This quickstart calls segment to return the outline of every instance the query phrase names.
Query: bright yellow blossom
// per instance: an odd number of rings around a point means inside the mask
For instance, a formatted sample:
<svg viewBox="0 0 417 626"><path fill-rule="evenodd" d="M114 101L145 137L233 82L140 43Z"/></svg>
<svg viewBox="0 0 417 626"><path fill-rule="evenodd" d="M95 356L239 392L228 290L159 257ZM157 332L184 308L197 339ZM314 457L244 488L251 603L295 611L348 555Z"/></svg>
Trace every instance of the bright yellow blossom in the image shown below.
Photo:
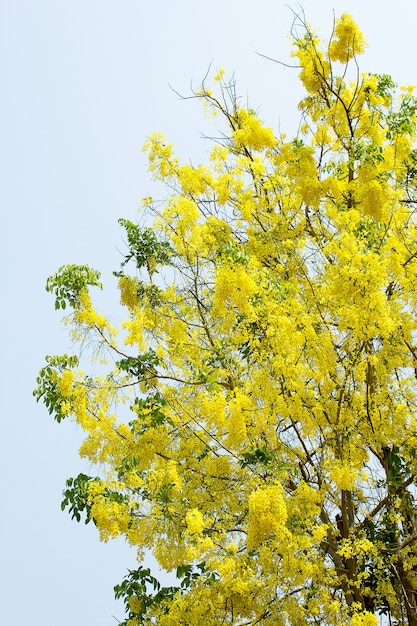
<svg viewBox="0 0 417 626"><path fill-rule="evenodd" d="M217 139L205 165L181 163L161 133L154 134L145 143L151 174L169 190L158 203L146 198L138 224L120 219L126 233L126 254L116 275L125 314L119 346L114 341L117 331L93 305L92 287L101 287L99 273L86 266L64 266L46 283L57 308L73 310L67 317L84 362L90 351L94 366L79 370L79 359L68 355L49 357L39 375L35 394L59 422L70 414L86 435L79 451L88 469L66 483L63 504L76 519L93 520L103 541L120 536L137 550L139 562L151 551L161 568L177 576L171 587L161 587L148 568L138 565L117 589L127 608L127 624L289 626L377 626L379 609L390 623L415 624L417 589L416 495L417 473L417 151L417 102L412 87L397 90L391 76L352 71L367 42L349 13L336 19L331 41L324 45L300 14L298 31L294 28L294 53L306 94L300 104L302 119L298 136L291 140L260 121L253 109L243 107L220 69L211 90L205 85L194 94L221 127L212 132Z"/></svg>

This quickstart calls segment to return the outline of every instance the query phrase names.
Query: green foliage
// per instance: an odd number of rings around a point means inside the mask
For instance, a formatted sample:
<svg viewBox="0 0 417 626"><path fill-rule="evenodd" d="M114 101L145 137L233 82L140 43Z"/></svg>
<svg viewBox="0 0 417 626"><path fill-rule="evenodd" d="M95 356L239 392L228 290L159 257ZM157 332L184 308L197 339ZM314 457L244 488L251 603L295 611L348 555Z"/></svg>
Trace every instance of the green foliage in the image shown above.
<svg viewBox="0 0 417 626"><path fill-rule="evenodd" d="M119 626L128 626L128 620L138 620L137 623L143 623L142 620L146 614L147 608L159 606L165 612L164 603L170 600L177 594L181 594L191 587L201 576L208 582L215 583L219 578L217 574L208 570L205 563L203 562L193 565L186 564L176 568L176 577L181 580L180 586L172 586L162 587L160 583L151 573L150 568L145 568L141 566L135 570L128 570L128 574L124 579L121 584L114 586L115 599L123 599L128 617L127 620L122 622Z"/></svg>
<svg viewBox="0 0 417 626"><path fill-rule="evenodd" d="M137 427L138 421L141 425L141 426L138 432L143 432L149 428L149 427L154 428L163 424L167 423L173 426L173 422L171 418L165 415L163 408L166 404L166 401L161 394L156 393L145 398L136 397L131 409L137 413L138 419L135 423L135 429L138 430Z"/></svg>
<svg viewBox="0 0 417 626"><path fill-rule="evenodd" d="M150 349L149 351L136 357L127 357L119 360L116 364L119 369L139 379L145 377L152 378L156 376L156 367L161 361L154 350Z"/></svg>
<svg viewBox="0 0 417 626"><path fill-rule="evenodd" d="M137 296L142 300L146 298L152 308L156 308L160 304L161 300L161 289L156 285L154 283L146 284L142 282L139 282L137 288Z"/></svg>
<svg viewBox="0 0 417 626"><path fill-rule="evenodd" d="M62 412L61 407L63 401L65 400L59 390L58 386L59 376L63 370L72 368L77 366L79 361L75 355L70 356L65 354L61 356L46 356L46 366L40 370L38 377L36 378L37 386L33 392L37 402L42 399L51 416L55 412L54 419L59 423L67 416Z"/></svg>
<svg viewBox="0 0 417 626"><path fill-rule="evenodd" d="M384 239L384 235L385 225L378 222L371 218L367 218L359 221L355 231L358 240L362 240L366 249L377 252L380 248Z"/></svg>
<svg viewBox="0 0 417 626"><path fill-rule="evenodd" d="M140 464L140 456L136 455L123 458L118 468L117 467L119 481L126 473L136 469Z"/></svg>
<svg viewBox="0 0 417 626"><path fill-rule="evenodd" d="M245 247L241 246L228 242L226 243L222 243L218 246L217 253L217 258L220 263L224 263L239 264L246 265L248 261L248 253Z"/></svg>
<svg viewBox="0 0 417 626"><path fill-rule="evenodd" d="M132 619L141 620L144 616L149 608L157 605L161 605L164 601L171 599L181 589L178 587L162 587L158 580L151 574L151 569L140 567L135 570L128 570L128 574L124 579L122 583L114 587L115 599L123 599L129 619L121 623L120 626L127 626L128 620ZM132 598L137 599L136 603L132 603Z"/></svg>
<svg viewBox="0 0 417 626"><path fill-rule="evenodd" d="M67 507L72 519L76 519L77 523L81 521L81 513L85 513L85 524L88 524L91 520L95 523L94 518L91 513L91 502L89 498L88 487L90 483L98 480L97 478L91 477L81 472L76 478L69 478L66 482L66 488L63 492L64 497L61 503L61 510L64 511ZM124 494L107 488L102 495L108 500L120 503L125 503L129 499Z"/></svg>
<svg viewBox="0 0 417 626"><path fill-rule="evenodd" d="M370 76L376 76L377 80L377 91L378 95L382 96L391 100L392 100L393 94L397 86L390 75L386 74L370 74ZM367 88L364 89L367 91Z"/></svg>
<svg viewBox="0 0 417 626"><path fill-rule="evenodd" d="M381 163L384 161L383 148L372 141L364 142L366 141L352 141L352 144L350 156L350 163L352 166L355 161L359 161L363 163Z"/></svg>
<svg viewBox="0 0 417 626"><path fill-rule="evenodd" d="M412 134L415 130L416 125L415 118L417 111L417 98L410 96L405 96L401 102L399 110L390 112L387 118L387 138L391 139L397 135L403 135Z"/></svg>
<svg viewBox="0 0 417 626"><path fill-rule="evenodd" d="M91 520L91 505L88 499L88 484L95 479L81 472L76 478L69 478L66 482L66 488L63 492L64 497L61 503L61 510L64 511L68 506L72 519L76 519L80 523L81 517L81 513L85 513L85 524L88 524Z"/></svg>
<svg viewBox="0 0 417 626"><path fill-rule="evenodd" d="M171 256L174 252L170 245L166 242L159 242L154 231L150 228L141 229L138 225L124 218L120 218L118 223L124 227L126 232L129 251L121 265L123 267L133 259L136 263L137 269L146 267L150 275L155 272L158 265L169 265ZM116 275L120 276L124 274L120 273Z"/></svg>
<svg viewBox="0 0 417 626"><path fill-rule="evenodd" d="M102 289L102 284L99 280L101 273L93 269L86 265L64 265L53 275L48 278L45 289L55 295L55 309L65 309L67 304L75 309L79 308L79 301L78 297L81 291L85 290L88 285L96 286Z"/></svg>
<svg viewBox="0 0 417 626"><path fill-rule="evenodd" d="M245 452L242 455L243 459L241 460L240 464L242 468L251 465L260 465L267 466L271 464L274 459L274 454L266 447L255 448L251 451Z"/></svg>
<svg viewBox="0 0 417 626"><path fill-rule="evenodd" d="M410 471L404 459L400 454L400 450L398 446L393 446L389 451L386 457L388 486L393 487L398 487L404 484L404 482L410 475Z"/></svg>
<svg viewBox="0 0 417 626"><path fill-rule="evenodd" d="M208 581L212 582L216 582L219 578L215 572L211 572L207 567L205 562L204 562L193 565L188 564L177 567L176 572L176 577L181 580L181 589L187 589L191 587L195 581L201 577L203 577Z"/></svg>

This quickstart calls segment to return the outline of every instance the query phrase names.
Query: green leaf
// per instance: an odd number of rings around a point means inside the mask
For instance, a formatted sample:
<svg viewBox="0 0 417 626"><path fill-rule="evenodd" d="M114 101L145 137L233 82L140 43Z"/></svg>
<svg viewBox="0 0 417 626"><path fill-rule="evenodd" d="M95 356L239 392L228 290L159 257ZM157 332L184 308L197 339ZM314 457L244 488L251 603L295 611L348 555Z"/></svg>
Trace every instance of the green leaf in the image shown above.
<svg viewBox="0 0 417 626"><path fill-rule="evenodd" d="M126 372L132 376L139 379L146 377L156 377L156 367L161 361L154 350L151 349L146 352L136 357L127 357L116 362L116 366L122 371Z"/></svg>
<svg viewBox="0 0 417 626"><path fill-rule="evenodd" d="M64 497L61 503L61 511L68 507L72 519L76 519L78 523L81 519L81 514L85 512L85 524L89 523L92 519L90 515L91 509L91 505L88 499L88 484L96 479L81 472L76 478L69 478L66 482L66 488L63 492Z"/></svg>
<svg viewBox="0 0 417 626"><path fill-rule="evenodd" d="M85 290L89 286L96 286L102 289L102 283L99 281L100 273L86 265L65 265L58 269L58 271L47 279L46 291L55 294L55 309L65 309L67 304L75 309L79 308L79 301L78 297L81 291Z"/></svg>
<svg viewBox="0 0 417 626"><path fill-rule="evenodd" d="M70 356L66 354L61 356L46 356L46 366L40 370L38 377L36 378L37 386L34 390L33 394L37 402L42 399L50 415L54 413L54 418L57 422L61 422L66 417L61 411L62 401L68 401L68 398L64 398L59 391L59 379L64 369L70 369L76 367L79 363L78 358L74 355Z"/></svg>
<svg viewBox="0 0 417 626"><path fill-rule="evenodd" d="M240 465L242 468L251 465L261 465L266 466L270 464L274 458L274 454L265 447L260 447L244 453L242 455L242 460L240 461Z"/></svg>
<svg viewBox="0 0 417 626"><path fill-rule="evenodd" d="M123 268L132 258L136 263L136 267L139 269L145 266L150 274L154 273L158 265L170 265L170 259L174 251L168 242L159 242L153 229L149 228L140 229L140 227L129 220L121 218L118 223L124 227L126 232L129 251L121 265Z"/></svg>

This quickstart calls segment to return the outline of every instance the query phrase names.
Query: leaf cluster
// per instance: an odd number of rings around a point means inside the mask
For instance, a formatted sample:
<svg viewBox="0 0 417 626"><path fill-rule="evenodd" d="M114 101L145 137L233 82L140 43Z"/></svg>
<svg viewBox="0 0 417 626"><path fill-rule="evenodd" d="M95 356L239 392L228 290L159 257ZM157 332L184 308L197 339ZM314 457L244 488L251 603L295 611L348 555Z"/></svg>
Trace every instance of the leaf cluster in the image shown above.
<svg viewBox="0 0 417 626"><path fill-rule="evenodd" d="M67 304L76 310L79 306L79 294L89 286L96 286L102 289L102 284L99 279L101 275L97 270L93 269L86 265L76 265L72 264L63 266L53 275L48 278L46 285L46 290L55 295L55 309L65 309Z"/></svg>
<svg viewBox="0 0 417 626"><path fill-rule="evenodd" d="M58 382L60 374L66 369L77 367L79 361L77 356L65 354L61 356L46 356L46 366L41 369L36 379L37 386L33 392L37 402L42 399L50 415L55 414L54 419L59 423L65 418L65 414L61 411L61 403L65 400L59 390Z"/></svg>
<svg viewBox="0 0 417 626"><path fill-rule="evenodd" d="M134 260L137 270L146 267L150 275L156 271L159 265L171 265L171 258L174 253L173 249L167 241L159 241L153 229L149 228L141 228L136 224L127 219L119 218L119 224L125 228L129 251L121 265L123 267L132 260ZM120 276L124 274L119 272L115 274Z"/></svg>

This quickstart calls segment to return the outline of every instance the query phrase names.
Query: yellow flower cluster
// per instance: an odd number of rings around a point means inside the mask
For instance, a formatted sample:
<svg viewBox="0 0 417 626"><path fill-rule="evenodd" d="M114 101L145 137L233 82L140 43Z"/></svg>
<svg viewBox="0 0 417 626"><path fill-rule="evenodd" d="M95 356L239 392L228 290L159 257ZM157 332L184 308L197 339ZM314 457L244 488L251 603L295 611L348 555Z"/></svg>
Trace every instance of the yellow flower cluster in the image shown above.
<svg viewBox="0 0 417 626"><path fill-rule="evenodd" d="M247 538L247 544L249 548L254 548L258 546L269 538L274 537L284 537L287 533L285 526L287 519L287 512L282 485L278 484L270 487L260 488L254 491L249 498L249 524Z"/></svg>
<svg viewBox="0 0 417 626"><path fill-rule="evenodd" d="M363 54L367 45L365 38L351 15L344 12L336 21L333 38L330 45L330 57L332 61L339 61L346 64L350 59L359 54Z"/></svg>
<svg viewBox="0 0 417 626"><path fill-rule="evenodd" d="M65 416L70 414L72 410L71 403L69 402L62 402L60 407L61 413L64 417Z"/></svg>
<svg viewBox="0 0 417 626"><path fill-rule="evenodd" d="M133 596L129 598L129 606L133 613L140 613L142 607L142 603L138 597L137 596Z"/></svg>
<svg viewBox="0 0 417 626"><path fill-rule="evenodd" d="M126 505L115 501L110 500L104 496L98 496L94 498L91 507L91 515L95 522L99 530L101 540L105 542L112 538L116 537L121 534L126 534L130 520L130 515Z"/></svg>
<svg viewBox="0 0 417 626"><path fill-rule="evenodd" d="M233 133L235 141L238 146L245 146L256 151L262 151L268 148L273 148L276 143L272 129L263 126L259 119L252 113L246 109L239 109L237 115L237 119L239 127Z"/></svg>
<svg viewBox="0 0 417 626"><path fill-rule="evenodd" d="M337 488L341 490L349 490L355 487L357 476L357 471L354 470L350 464L340 463L335 462L332 466L331 470L330 475L331 480L335 483Z"/></svg>
<svg viewBox="0 0 417 626"><path fill-rule="evenodd" d="M149 170L153 173L156 179L163 180L175 174L175 170L178 165L178 160L173 153L173 146L165 141L163 133L155 132L148 138L143 147L143 151L148 153Z"/></svg>
<svg viewBox="0 0 417 626"><path fill-rule="evenodd" d="M216 289L214 294L213 311L217 317L224 320L225 328L234 322L235 316L235 311L246 316L250 316L253 311L250 298L257 290L257 286L255 281L246 267L242 265L233 266L223 265L217 270L216 277Z"/></svg>
<svg viewBox="0 0 417 626"><path fill-rule="evenodd" d="M220 68L218 71L218 73L214 76L214 80L217 82L220 82L222 79L225 73L225 72L224 68Z"/></svg>
<svg viewBox="0 0 417 626"><path fill-rule="evenodd" d="M72 370L66 369L62 373L62 374L58 384L58 389L60 393L63 397L71 397L73 390L73 385L75 374Z"/></svg>
<svg viewBox="0 0 417 626"><path fill-rule="evenodd" d="M211 173L208 168L201 166L196 168L189 164L178 167L176 170L176 175L181 186L182 190L185 194L189 194L194 197L201 195L205 192L212 179Z"/></svg>
<svg viewBox="0 0 417 626"><path fill-rule="evenodd" d="M58 420L71 412L87 436L79 451L104 479L92 481L86 498L103 541L122 534L141 554L150 549L161 567L168 570L203 562L206 569L178 594L143 608L135 595L129 600L132 612L145 611L145 623L214 625L222 623L299 624L315 621L332 626L376 626L375 616L362 609L371 597L400 614L409 598L402 595L403 582L415 588L414 493L407 477L417 472L416 447L417 282L416 155L417 108L410 91L404 92L397 107L390 77L359 74L353 83L347 83L333 62L347 63L366 48L364 38L348 13L341 15L327 49L306 25L306 36L295 40L306 96L300 106L304 119L300 135L291 141L278 137L251 112L234 101L224 120L230 125L204 167L180 163L160 133L151 137L145 146L154 176L168 185L172 195L157 207L147 200L156 239L138 241L131 254L143 253L152 267L137 268L119 280L121 302L128 308L123 349L108 340L113 331L106 319L95 311L87 289L80 290L80 272L58 286L58 307L70 293L75 311L72 320L79 337L92 336L95 351L108 349L115 366L101 375L71 371L73 361L52 358L42 375L40 394L57 409ZM224 114L230 92L221 69L215 78L224 100L212 98L204 89L195 94ZM400 551L386 549L385 538L395 535L404 546ZM156 250L170 250L169 267L164 268ZM374 523L375 537L362 533Z"/></svg>
<svg viewBox="0 0 417 626"><path fill-rule="evenodd" d="M207 255L211 252L215 252L219 245L227 243L231 237L231 227L227 222L214 216L210 216L198 229L198 234L201 239L202 244Z"/></svg>
<svg viewBox="0 0 417 626"><path fill-rule="evenodd" d="M137 345L140 351L144 348L145 344L145 332L144 334L145 326L145 313L140 309L135 310L135 315L130 319L123 322L123 327L127 330L127 334L125 338L125 345Z"/></svg>
<svg viewBox="0 0 417 626"><path fill-rule="evenodd" d="M246 421L250 422L254 408L250 399L239 390L235 390L234 396L229 403L229 409L230 413L227 421L228 429L227 445L237 449L246 439L247 434Z"/></svg>
<svg viewBox="0 0 417 626"><path fill-rule="evenodd" d="M363 163L359 169L357 178L354 183L355 197L358 210L364 214L372 217L379 221L384 221L388 218L391 205L392 192L388 185L384 182L377 167L370 163Z"/></svg>
<svg viewBox="0 0 417 626"><path fill-rule="evenodd" d="M121 303L128 307L129 309L133 310L137 306L138 302L138 281L136 277L126 276L122 276L119 280L120 297Z"/></svg>
<svg viewBox="0 0 417 626"><path fill-rule="evenodd" d="M378 619L376 615L368 611L364 611L353 615L350 621L350 626L378 626Z"/></svg>
<svg viewBox="0 0 417 626"><path fill-rule="evenodd" d="M79 292L78 297L80 307L74 311L74 320L80 324L84 325L90 328L95 327L99 328L102 330L106 329L112 337L117 334L117 329L109 323L105 316L97 313L92 304L90 296L87 290L85 289Z"/></svg>
<svg viewBox="0 0 417 626"><path fill-rule="evenodd" d="M378 551L376 546L368 539L364 537L359 537L351 540L349 539L341 541L341 546L339 550L339 554L345 558L349 558L363 554L376 555Z"/></svg>
<svg viewBox="0 0 417 626"><path fill-rule="evenodd" d="M330 64L318 47L319 43L318 37L310 33L307 40L298 41L296 48L291 55L298 57L301 68L300 79L309 93L315 93L320 90L324 81L326 81L330 73Z"/></svg>
<svg viewBox="0 0 417 626"><path fill-rule="evenodd" d="M202 513L196 507L187 511L186 516L186 522L187 528L189 533L193 535L200 535L204 529L205 525L204 519Z"/></svg>

